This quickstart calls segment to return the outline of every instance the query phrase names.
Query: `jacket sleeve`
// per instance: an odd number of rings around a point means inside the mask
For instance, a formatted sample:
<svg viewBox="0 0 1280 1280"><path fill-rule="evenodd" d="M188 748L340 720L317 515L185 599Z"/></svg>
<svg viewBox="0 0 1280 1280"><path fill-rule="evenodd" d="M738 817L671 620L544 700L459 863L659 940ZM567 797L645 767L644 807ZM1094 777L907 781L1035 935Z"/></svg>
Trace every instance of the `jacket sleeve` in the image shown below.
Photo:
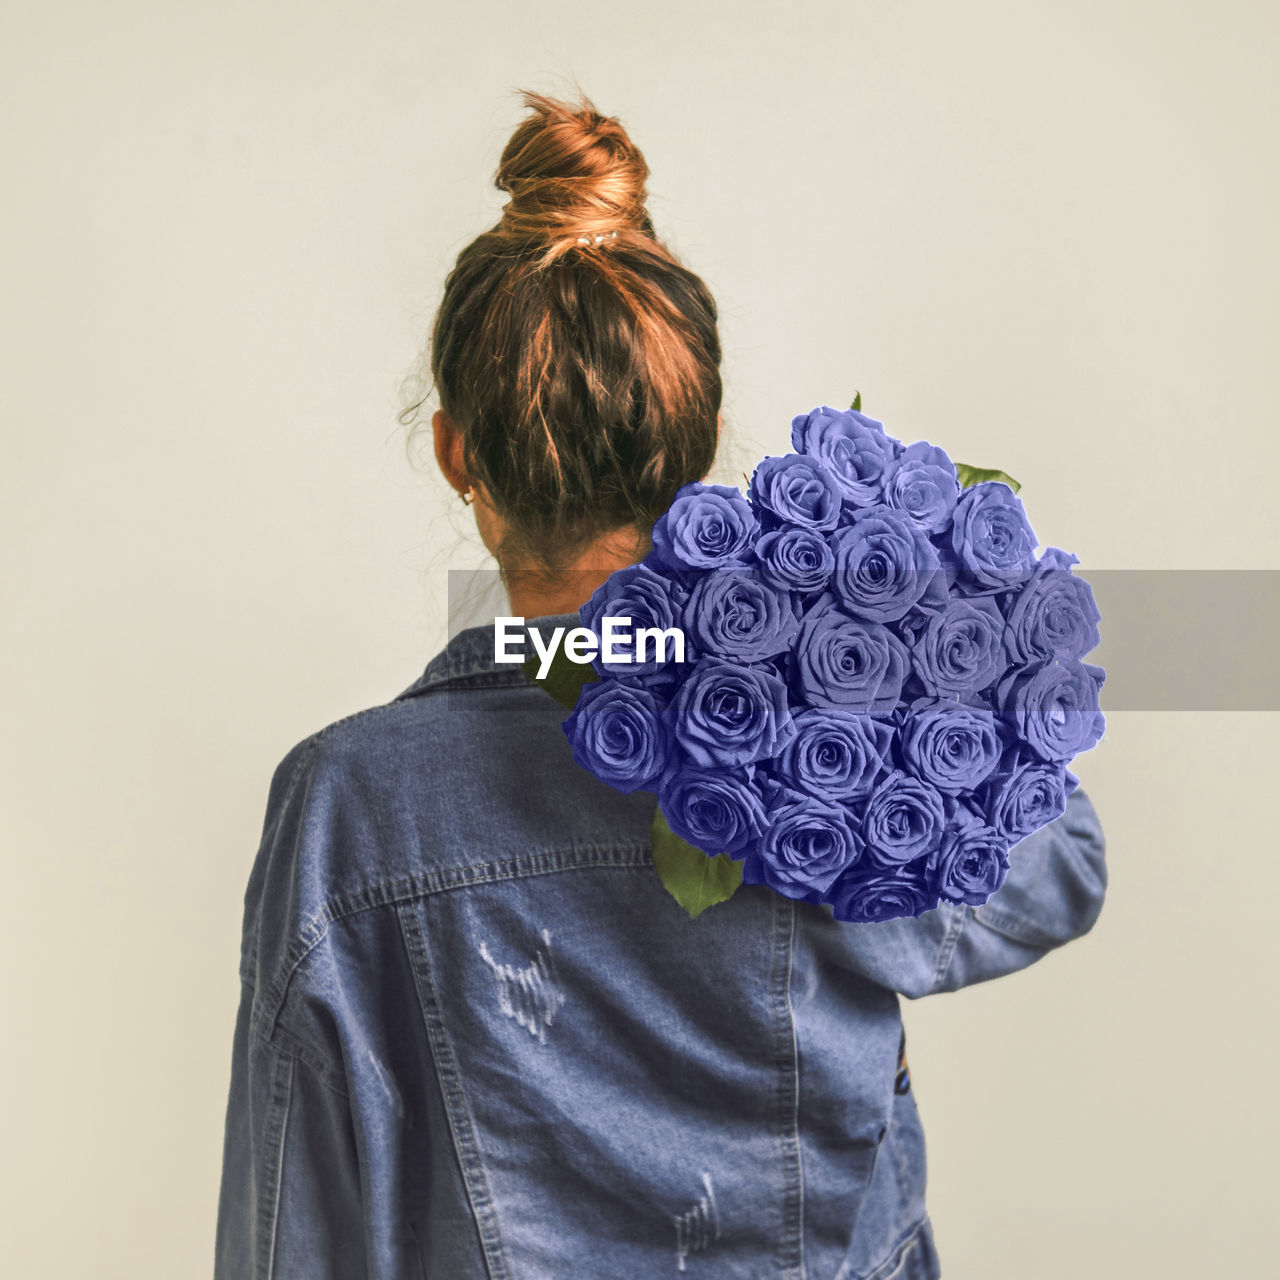
<svg viewBox="0 0 1280 1280"><path fill-rule="evenodd" d="M298 875L292 861L308 819L307 785L315 752L310 740L290 751L272 779L262 839L246 891L241 951L240 1000L234 1028L215 1242L215 1280L325 1280L366 1275L366 1219L358 1145L344 1075L278 1019L280 960L289 935L281 909L294 895Z"/></svg>
<svg viewBox="0 0 1280 1280"><path fill-rule="evenodd" d="M367 1274L364 1220L358 1155L348 1098L307 1061L264 1039L250 1024L253 991L246 986L236 1022L215 1244L215 1280L332 1280Z"/></svg>
<svg viewBox="0 0 1280 1280"><path fill-rule="evenodd" d="M1006 882L980 907L945 903L918 918L897 919L878 924L845 925L852 967L863 976L910 998L951 990L999 977L1026 967L1055 948L1088 932L1099 917L1107 885L1104 835L1096 810L1080 786L1069 796L1064 814L1011 848Z"/></svg>

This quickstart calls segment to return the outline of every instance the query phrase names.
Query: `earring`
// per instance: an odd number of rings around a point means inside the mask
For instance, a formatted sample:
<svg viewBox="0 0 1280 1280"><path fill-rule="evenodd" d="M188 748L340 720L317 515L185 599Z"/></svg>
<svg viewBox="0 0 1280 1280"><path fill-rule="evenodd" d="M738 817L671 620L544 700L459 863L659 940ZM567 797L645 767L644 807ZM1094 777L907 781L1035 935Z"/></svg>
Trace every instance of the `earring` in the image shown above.
<svg viewBox="0 0 1280 1280"><path fill-rule="evenodd" d="M474 499L473 491L469 488L459 492L459 495L464 504L470 506Z"/></svg>

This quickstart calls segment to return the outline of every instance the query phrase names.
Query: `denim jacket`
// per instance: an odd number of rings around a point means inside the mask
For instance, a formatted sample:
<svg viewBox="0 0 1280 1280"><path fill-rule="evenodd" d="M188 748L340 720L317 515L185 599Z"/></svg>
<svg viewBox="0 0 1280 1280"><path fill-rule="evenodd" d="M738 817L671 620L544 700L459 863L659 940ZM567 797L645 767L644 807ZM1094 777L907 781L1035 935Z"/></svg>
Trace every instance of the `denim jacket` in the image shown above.
<svg viewBox="0 0 1280 1280"><path fill-rule="evenodd" d="M1104 838L1092 804L1078 788L1061 818L1014 847L1006 884L981 908L945 904L919 918L864 925L834 922L828 907L796 902L754 885L690 920L653 871L648 835L655 797L615 792L575 764L560 725L565 711L513 666L495 663L491 627L459 633L413 685L389 702L341 719L294 746L274 772L261 842L247 885L215 1257L217 1280L572 1280L639 1280L686 1275L714 1280L922 1280L940 1275L925 1200L925 1147L904 1054L899 1002L1015 972L1092 927L1105 892ZM563 616L530 625L573 624Z"/></svg>

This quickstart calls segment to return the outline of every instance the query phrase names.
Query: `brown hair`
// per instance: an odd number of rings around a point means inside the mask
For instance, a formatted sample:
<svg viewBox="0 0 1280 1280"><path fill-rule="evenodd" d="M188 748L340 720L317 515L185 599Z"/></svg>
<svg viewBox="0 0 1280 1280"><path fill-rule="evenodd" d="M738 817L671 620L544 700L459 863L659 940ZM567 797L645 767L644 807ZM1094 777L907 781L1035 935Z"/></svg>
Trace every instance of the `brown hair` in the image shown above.
<svg viewBox="0 0 1280 1280"><path fill-rule="evenodd" d="M707 474L715 454L721 393L716 305L707 287L657 239L645 206L648 165L616 118L602 116L585 97L576 105L524 91L523 102L533 112L516 127L501 156L494 183L510 197L497 224L464 247L448 277L431 336L430 369L441 407L460 428L470 479L482 486L509 529L498 559L519 556L553 569L600 534L634 525L645 538L680 486ZM401 415L411 422L424 400Z"/></svg>

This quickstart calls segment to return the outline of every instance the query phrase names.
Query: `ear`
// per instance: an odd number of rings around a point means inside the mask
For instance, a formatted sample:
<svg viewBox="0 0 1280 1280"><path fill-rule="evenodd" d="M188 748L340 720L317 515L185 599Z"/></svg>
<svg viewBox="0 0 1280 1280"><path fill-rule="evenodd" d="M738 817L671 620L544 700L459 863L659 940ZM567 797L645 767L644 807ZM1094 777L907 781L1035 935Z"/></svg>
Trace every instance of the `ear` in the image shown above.
<svg viewBox="0 0 1280 1280"><path fill-rule="evenodd" d="M442 410L437 410L432 418L434 452L440 469L450 486L461 494L471 488L471 482L468 476L462 441L462 433L449 415Z"/></svg>

